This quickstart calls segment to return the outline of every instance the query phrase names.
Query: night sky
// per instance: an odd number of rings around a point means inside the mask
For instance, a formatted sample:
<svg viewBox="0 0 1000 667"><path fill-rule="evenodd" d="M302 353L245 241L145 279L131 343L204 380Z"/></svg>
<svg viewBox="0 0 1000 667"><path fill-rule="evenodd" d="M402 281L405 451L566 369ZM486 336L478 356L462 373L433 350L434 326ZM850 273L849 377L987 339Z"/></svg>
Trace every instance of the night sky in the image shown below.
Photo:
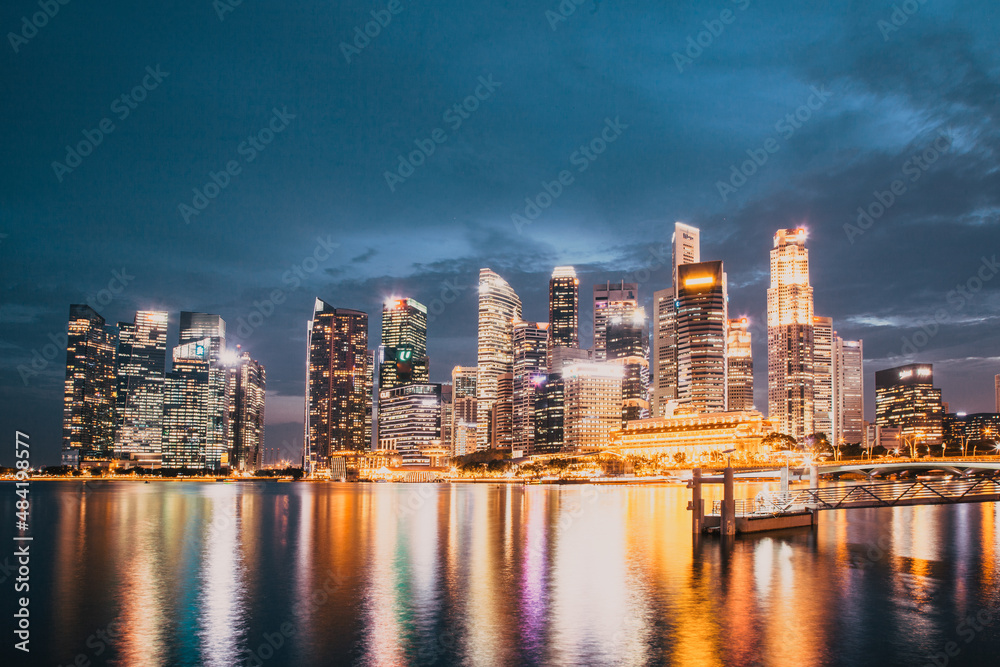
<svg viewBox="0 0 1000 667"><path fill-rule="evenodd" d="M221 314L244 346L267 367L267 445L299 455L307 321L314 297L370 313L370 345L378 344L380 302L392 293L416 298L436 313L428 329L432 381L446 381L454 364L475 364L477 274L486 265L504 276L523 298L525 319L547 319L547 280L555 265L573 264L581 278L582 343L591 343L590 286L606 280L635 280L645 301L669 283L669 239L675 219L702 229L702 260L723 259L729 276L731 314L754 318L757 406L766 409L765 293L772 236L776 228L807 226L816 314L831 316L841 337L864 340L868 418L872 418L874 371L912 361L930 362L952 410L993 411L993 375L1000 372L998 245L1000 240L1000 24L996 2L813 2L718 1L711 3L613 2L501 2L316 2L256 0L181 3L69 2L48 19L35 0L11 0L0 11L2 33L0 218L3 434L30 433L38 465L59 461L65 350L46 360L45 346L65 333L69 303L89 302L111 323L131 319L138 308L170 311L172 348L181 309ZM253 328L240 326L276 292L283 300ZM859 227L858 208L881 211L875 192L890 206ZM0 463L11 465L13 446L0 448ZM536 217L526 198L547 205Z"/></svg>

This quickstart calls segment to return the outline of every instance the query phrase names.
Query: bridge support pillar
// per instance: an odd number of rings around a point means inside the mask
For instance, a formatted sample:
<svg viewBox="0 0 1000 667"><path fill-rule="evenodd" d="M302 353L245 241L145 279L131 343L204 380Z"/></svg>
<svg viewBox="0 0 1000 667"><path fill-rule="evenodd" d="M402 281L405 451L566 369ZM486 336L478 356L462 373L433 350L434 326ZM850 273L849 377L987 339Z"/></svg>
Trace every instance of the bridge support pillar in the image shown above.
<svg viewBox="0 0 1000 667"><path fill-rule="evenodd" d="M735 506L734 479L734 471L731 466L724 469L724 499L722 506L720 521L720 531L722 535L735 535L736 531Z"/></svg>
<svg viewBox="0 0 1000 667"><path fill-rule="evenodd" d="M693 534L699 535L703 532L704 524L704 502L702 498L702 472L701 468L695 468L692 472L692 479L689 486L693 489L692 498L689 508L692 512L692 526Z"/></svg>

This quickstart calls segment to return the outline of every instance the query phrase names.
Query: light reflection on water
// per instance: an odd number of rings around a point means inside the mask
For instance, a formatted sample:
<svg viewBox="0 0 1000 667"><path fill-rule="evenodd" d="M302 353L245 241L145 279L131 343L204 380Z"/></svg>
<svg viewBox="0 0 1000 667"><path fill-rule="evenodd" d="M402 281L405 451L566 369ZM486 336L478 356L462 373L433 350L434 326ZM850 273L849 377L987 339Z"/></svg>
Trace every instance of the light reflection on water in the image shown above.
<svg viewBox="0 0 1000 667"><path fill-rule="evenodd" d="M687 502L690 492L682 486L550 486L261 483L94 483L42 482L33 485L32 610L38 641L35 664L70 664L79 653L98 665L231 665L240 664L295 665L362 664L370 665L649 664L724 665L926 664L951 641L960 649L948 664L989 664L1000 651L1000 638L990 625L966 641L959 624L970 614L997 607L998 512L993 504L827 512L817 528L741 538L723 545L717 538L692 539ZM101 628L115 636L99 650L92 634ZM737 496L750 497L762 486L740 485ZM11 492L0 503L11 514Z"/></svg>

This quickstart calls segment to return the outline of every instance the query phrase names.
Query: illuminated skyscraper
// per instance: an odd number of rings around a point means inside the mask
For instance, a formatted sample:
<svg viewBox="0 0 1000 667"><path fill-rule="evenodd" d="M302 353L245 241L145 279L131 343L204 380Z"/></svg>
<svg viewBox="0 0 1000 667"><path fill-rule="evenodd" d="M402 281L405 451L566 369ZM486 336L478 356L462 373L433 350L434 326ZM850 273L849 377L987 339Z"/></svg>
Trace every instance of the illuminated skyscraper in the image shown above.
<svg viewBox="0 0 1000 667"><path fill-rule="evenodd" d="M226 394L227 388L227 369L223 361L226 351L226 323L219 315L204 313L180 312L179 343L183 345L208 339L209 387L206 409L206 432L207 440L203 443L207 468L215 469L219 467L229 447L228 420L229 399Z"/></svg>
<svg viewBox="0 0 1000 667"><path fill-rule="evenodd" d="M514 397L513 390L513 373L504 373L497 377L497 394L490 413L490 442L492 448L504 450L510 452L513 448L514 435L513 424Z"/></svg>
<svg viewBox="0 0 1000 667"><path fill-rule="evenodd" d="M159 466L161 462L163 425L163 407L168 313L156 311L138 311L134 323L118 322L119 338L116 353L117 379L115 457L147 467Z"/></svg>
<svg viewBox="0 0 1000 667"><path fill-rule="evenodd" d="M627 283L623 281L618 284L607 283L603 285L597 285L593 286L594 341L593 360L599 362L607 359L606 340L607 323L610 318L616 316L629 316L638 305L638 283ZM554 368L550 371L558 372L558 368Z"/></svg>
<svg viewBox="0 0 1000 667"><path fill-rule="evenodd" d="M371 430L371 391L368 366L368 317L366 313L354 310L336 308L316 298L312 319L308 322L307 337L307 374L305 403L304 454L304 466L308 473L329 469L330 457L340 452L364 451L370 446Z"/></svg>
<svg viewBox="0 0 1000 667"><path fill-rule="evenodd" d="M173 362L171 372L167 373L164 384L162 462L163 468L198 470L219 468L220 460L213 460L213 453L209 446L213 424L211 412L214 405L211 383L211 355L212 339L208 337L183 343L173 348L172 355Z"/></svg>
<svg viewBox="0 0 1000 667"><path fill-rule="evenodd" d="M379 398L380 410L379 449L395 451L401 455L403 465L430 465L430 460L422 454L422 449L439 446L441 437L441 385L430 383L411 383L380 391Z"/></svg>
<svg viewBox="0 0 1000 667"><path fill-rule="evenodd" d="M677 268L678 284L676 292L675 315L677 362L677 401L680 406L695 413L724 412L726 408L728 370L726 353L728 313L726 276L721 260L681 265Z"/></svg>
<svg viewBox="0 0 1000 667"><path fill-rule="evenodd" d="M243 352L227 363L227 377L229 404L229 424L228 465L235 470L251 472L261 468L264 444L265 387L266 381L265 368L258 362L250 358L248 352Z"/></svg>
<svg viewBox="0 0 1000 667"><path fill-rule="evenodd" d="M728 372L727 385L727 412L749 411L753 409L754 402L753 389L753 369L751 339L747 318L729 320L728 328L727 361Z"/></svg>
<svg viewBox="0 0 1000 667"><path fill-rule="evenodd" d="M535 378L546 373L551 328L551 324L522 321L515 322L513 334L514 344L513 379L513 448L525 452L530 451L534 435L534 402ZM574 348L574 346L559 345L558 347Z"/></svg>
<svg viewBox="0 0 1000 667"><path fill-rule="evenodd" d="M1000 373L995 376L995 412L1000 414Z"/></svg>
<svg viewBox="0 0 1000 667"><path fill-rule="evenodd" d="M833 351L833 418L831 444L850 444L862 442L864 438L863 413L864 386L863 379L863 341L846 341L835 335Z"/></svg>
<svg viewBox="0 0 1000 667"><path fill-rule="evenodd" d="M452 409L451 446L453 456L460 456L471 453L475 450L475 440L477 415L476 404L476 389L477 367L454 366L452 373L452 397L453 405Z"/></svg>
<svg viewBox="0 0 1000 667"><path fill-rule="evenodd" d="M899 428L906 445L940 445L943 438L943 408L940 389L933 387L932 364L911 364L875 372L876 394L876 424L883 428Z"/></svg>
<svg viewBox="0 0 1000 667"><path fill-rule="evenodd" d="M560 347L579 348L578 328L579 324L579 283L574 267L568 266L555 268L549 283L549 312L548 331L549 339L548 344L549 348ZM551 360L551 353L547 358Z"/></svg>
<svg viewBox="0 0 1000 667"><path fill-rule="evenodd" d="M383 347L383 357L380 364L378 385L380 390L390 389L407 383L426 383L429 378L429 371L427 353L427 310L424 305L411 298L390 298L383 303L381 333L381 343Z"/></svg>
<svg viewBox="0 0 1000 667"><path fill-rule="evenodd" d="M606 350L607 362L622 366L622 425L626 422L649 417L648 388L649 384L648 337L645 309L637 306L632 312L610 317L606 325Z"/></svg>
<svg viewBox="0 0 1000 667"><path fill-rule="evenodd" d="M623 369L621 365L607 362L580 362L567 364L562 375L564 398L564 448L573 451L598 451L609 446L611 432L621 428L622 382Z"/></svg>
<svg viewBox="0 0 1000 667"><path fill-rule="evenodd" d="M654 416L663 416L666 412L668 404L679 402L678 383L678 348L676 315L677 301L679 290L679 266L700 263L700 229L680 222L675 222L671 243L672 284L670 288L654 292L654 306L655 312L652 369L652 386L651 407Z"/></svg>
<svg viewBox="0 0 1000 667"><path fill-rule="evenodd" d="M478 359L477 382L477 449L481 450L497 445L490 441L490 417L498 396L498 377L513 370L513 324L521 319L521 300L505 280L488 268L480 270L478 302Z"/></svg>
<svg viewBox="0 0 1000 667"><path fill-rule="evenodd" d="M71 305L69 314L64 395L63 450L78 450L80 461L97 460L108 460L113 456L115 423L115 335L113 329L106 326L103 318L88 305Z"/></svg>
<svg viewBox="0 0 1000 667"><path fill-rule="evenodd" d="M836 442L833 438L833 417L834 413L833 396L833 329L832 318L813 316L814 418L814 433L824 433L831 444Z"/></svg>
<svg viewBox="0 0 1000 667"><path fill-rule="evenodd" d="M533 405L534 413L534 440L527 454L532 455L557 453L562 451L564 446L564 393L561 373L554 373L544 376L535 377L534 401Z"/></svg>
<svg viewBox="0 0 1000 667"><path fill-rule="evenodd" d="M813 290L809 282L808 250L805 246L806 231L801 228L778 230L774 237L774 245L770 253L770 286L767 291L768 354L768 402L769 418L780 432L801 440L814 432L813 307Z"/></svg>

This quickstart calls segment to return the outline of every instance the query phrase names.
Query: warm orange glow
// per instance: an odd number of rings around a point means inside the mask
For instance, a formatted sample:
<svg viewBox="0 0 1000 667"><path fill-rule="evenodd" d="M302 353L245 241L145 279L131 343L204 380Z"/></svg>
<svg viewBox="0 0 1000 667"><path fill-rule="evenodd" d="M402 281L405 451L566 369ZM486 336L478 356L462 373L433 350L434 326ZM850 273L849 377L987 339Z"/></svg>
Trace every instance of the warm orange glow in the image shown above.
<svg viewBox="0 0 1000 667"><path fill-rule="evenodd" d="M705 276L703 277L697 277L689 278L685 279L684 284L685 287L706 285L710 285L714 284L714 277L710 276Z"/></svg>

